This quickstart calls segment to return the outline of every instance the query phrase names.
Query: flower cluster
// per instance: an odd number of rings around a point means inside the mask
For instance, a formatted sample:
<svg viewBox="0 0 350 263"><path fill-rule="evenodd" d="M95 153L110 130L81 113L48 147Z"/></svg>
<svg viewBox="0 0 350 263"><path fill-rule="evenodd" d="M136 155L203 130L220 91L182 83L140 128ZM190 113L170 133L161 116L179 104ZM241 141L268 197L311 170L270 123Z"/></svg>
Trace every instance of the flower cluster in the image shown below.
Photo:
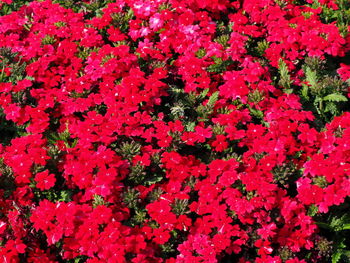
<svg viewBox="0 0 350 263"><path fill-rule="evenodd" d="M327 226L335 207L346 204L350 193L350 109L347 103L350 90L350 4L346 1L247 0L239 1L217 0L113 0L107 1L39 0L18 4L22 1L1 1L0 36L0 262L84 262L91 263L114 262L185 262L278 262L294 263L328 261L334 252L333 261L347 256L342 241L333 245L331 237L318 226ZM350 214L339 208L338 215L345 219Z"/></svg>

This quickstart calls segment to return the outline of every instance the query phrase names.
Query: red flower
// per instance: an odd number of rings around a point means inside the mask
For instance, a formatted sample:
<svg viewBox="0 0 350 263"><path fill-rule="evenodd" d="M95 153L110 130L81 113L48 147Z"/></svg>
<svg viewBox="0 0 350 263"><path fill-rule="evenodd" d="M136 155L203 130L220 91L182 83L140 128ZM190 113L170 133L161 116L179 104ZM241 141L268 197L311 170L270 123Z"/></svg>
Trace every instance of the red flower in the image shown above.
<svg viewBox="0 0 350 263"><path fill-rule="evenodd" d="M225 135L217 135L214 141L211 144L213 148L214 146L215 151L220 152L224 151L228 146L228 141L227 143Z"/></svg>
<svg viewBox="0 0 350 263"><path fill-rule="evenodd" d="M49 171L47 170L44 171L36 174L35 179L36 183L37 181L36 187L40 189L41 190L47 190L54 186L56 181L55 177L53 174L49 174Z"/></svg>

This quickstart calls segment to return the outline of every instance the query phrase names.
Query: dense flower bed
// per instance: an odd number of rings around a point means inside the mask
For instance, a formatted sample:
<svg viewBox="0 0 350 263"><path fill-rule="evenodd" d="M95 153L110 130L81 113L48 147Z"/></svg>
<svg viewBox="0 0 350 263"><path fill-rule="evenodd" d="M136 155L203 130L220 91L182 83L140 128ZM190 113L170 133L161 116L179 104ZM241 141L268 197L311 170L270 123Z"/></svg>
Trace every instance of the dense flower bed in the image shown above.
<svg viewBox="0 0 350 263"><path fill-rule="evenodd" d="M343 262L350 259L350 239L347 232L350 227L350 108L348 103L350 80L350 3L346 0L240 0L120 0L108 1L84 0L2 1L0 15L0 262L85 262L89 263L116 262L272 262Z"/></svg>

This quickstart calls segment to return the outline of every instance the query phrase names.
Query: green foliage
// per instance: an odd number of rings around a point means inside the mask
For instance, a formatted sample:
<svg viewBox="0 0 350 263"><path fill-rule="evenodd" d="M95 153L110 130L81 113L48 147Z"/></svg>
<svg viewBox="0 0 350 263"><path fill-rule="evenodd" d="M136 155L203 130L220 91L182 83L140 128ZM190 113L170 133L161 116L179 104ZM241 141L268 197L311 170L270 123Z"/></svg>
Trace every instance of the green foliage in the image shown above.
<svg viewBox="0 0 350 263"><path fill-rule="evenodd" d="M294 254L288 247L282 247L282 248L278 250L278 253L283 262L287 261L289 259L293 258Z"/></svg>
<svg viewBox="0 0 350 263"><path fill-rule="evenodd" d="M208 117L213 113L215 104L217 101L219 97L219 92L217 91L210 96L206 104L205 105L203 104L199 105L196 109L199 119L199 121L206 121L210 118ZM203 97L207 96L206 95L202 96Z"/></svg>
<svg viewBox="0 0 350 263"><path fill-rule="evenodd" d="M204 89L199 93L195 92L185 93L184 90L174 85L171 85L169 91L170 95L172 98L173 104L166 104L165 106L169 108L170 112L169 116L171 120L181 119L187 131L193 131L195 126L198 121L207 121L212 113L214 112L214 107L219 98L219 92L217 91L213 93L208 97L209 89Z"/></svg>
<svg viewBox="0 0 350 263"><path fill-rule="evenodd" d="M41 40L42 45L50 45L55 43L56 41L55 37L50 35L45 35L45 36L42 40L42 42Z"/></svg>
<svg viewBox="0 0 350 263"><path fill-rule="evenodd" d="M186 199L177 199L176 197L174 204L172 206L172 211L178 216L184 214L185 214L188 209L188 200Z"/></svg>
<svg viewBox="0 0 350 263"><path fill-rule="evenodd" d="M293 162L289 162L282 165L277 165L272 171L275 181L281 186L285 186L290 184L294 182L297 178L298 170L296 166Z"/></svg>
<svg viewBox="0 0 350 263"><path fill-rule="evenodd" d="M1 49L0 47L0 82L10 82L15 83L20 80L24 80L25 76L26 63L22 61L22 58L18 56L18 53L14 52L12 52L11 48L6 48L2 47ZM5 72L5 68L9 68L11 72L10 76L7 76Z"/></svg>
<svg viewBox="0 0 350 263"><path fill-rule="evenodd" d="M122 156L123 158L128 160L131 161L133 157L141 153L141 144L135 141L130 141L132 142L122 142L120 146L116 149L116 152Z"/></svg>
<svg viewBox="0 0 350 263"><path fill-rule="evenodd" d="M280 58L278 65L278 72L279 70L280 79L278 84L284 88L285 90L285 92L289 93L291 92L290 88L292 83L288 68L285 62L281 59Z"/></svg>
<svg viewBox="0 0 350 263"><path fill-rule="evenodd" d="M219 38L222 35L229 35L232 31L232 25L226 22L228 21L223 18L222 16L221 19L217 21L216 22L216 33Z"/></svg>
<svg viewBox="0 0 350 263"><path fill-rule="evenodd" d="M131 188L128 188L126 192L124 193L123 198L124 203L126 204L128 208L136 209L137 208L140 201L139 198L140 193L136 190Z"/></svg>
<svg viewBox="0 0 350 263"><path fill-rule="evenodd" d="M265 54L265 50L269 48L269 43L268 41L264 39L264 40L257 42L257 47L256 45L255 50L258 56L263 56Z"/></svg>
<svg viewBox="0 0 350 263"><path fill-rule="evenodd" d="M150 202L154 202L154 201L158 200L158 199L161 195L162 193L163 195L163 190L159 187L156 188L149 193L147 198Z"/></svg>
<svg viewBox="0 0 350 263"><path fill-rule="evenodd" d="M288 5L288 1L286 0L275 0L278 5L282 8L286 7Z"/></svg>
<svg viewBox="0 0 350 263"><path fill-rule="evenodd" d="M320 16L323 21L324 22L328 24L334 22L335 22L339 30L340 34L344 37L348 35L348 27L350 24L350 2L347 0L338 0L336 1L335 1L339 8L336 10L327 6L328 5L321 5L318 1L314 1L313 7L315 8L322 7L322 12Z"/></svg>
<svg viewBox="0 0 350 263"><path fill-rule="evenodd" d="M307 215L312 216L312 217L316 215L319 211L317 206L315 205L310 205L310 207L308 209Z"/></svg>
<svg viewBox="0 0 350 263"><path fill-rule="evenodd" d="M66 262L70 263L82 263L86 262L89 257L84 255L76 257L73 259L71 259Z"/></svg>
<svg viewBox="0 0 350 263"><path fill-rule="evenodd" d="M221 124L216 123L213 127L212 130L215 135L225 134L225 126L219 125Z"/></svg>
<svg viewBox="0 0 350 263"><path fill-rule="evenodd" d="M9 198L11 195L14 190L15 192L16 186L16 184L14 180L13 173L11 169L11 168L4 164L2 157L0 160L0 190L3 190L4 192L4 196L5 198Z"/></svg>
<svg viewBox="0 0 350 263"><path fill-rule="evenodd" d="M99 206L106 205L106 203L103 197L104 196L102 196L95 194L94 197L92 205L93 205L93 208L95 208Z"/></svg>
<svg viewBox="0 0 350 263"><path fill-rule="evenodd" d="M118 28L124 33L128 31L129 27L129 22L134 16L133 10L130 8L129 7L127 11L122 13L118 13L112 14L112 25L113 25Z"/></svg>
<svg viewBox="0 0 350 263"><path fill-rule="evenodd" d="M88 47L80 47L82 46L78 47L78 52L77 57L83 59L83 60L88 58L92 52L98 52L99 48L97 47L90 48Z"/></svg>
<svg viewBox="0 0 350 263"><path fill-rule="evenodd" d="M328 183L325 176L316 176L318 177L313 177L312 181L313 181L314 184L322 188L324 188L328 186Z"/></svg>
<svg viewBox="0 0 350 263"><path fill-rule="evenodd" d="M175 103L175 104L170 110L174 120L180 119L184 117L185 115L185 109L184 105L180 102L179 103Z"/></svg>
<svg viewBox="0 0 350 263"><path fill-rule="evenodd" d="M101 16L102 12L102 9L106 7L108 3L112 3L114 1L112 0L92 0L88 2L86 2L79 0L53 0L53 3L55 3L59 4L65 8L67 9L71 9L75 12L82 12L84 13L86 18L89 18L97 16L97 17Z"/></svg>
<svg viewBox="0 0 350 263"><path fill-rule="evenodd" d="M319 251L319 255L324 256L331 258L331 263L346 262L350 262L350 252L349 248L350 240L349 238L350 222L349 203L347 199L342 205L335 207L331 207L329 212L326 214L318 214L314 217L317 221L316 223L321 230L320 234L322 237L320 242L316 243L316 247Z"/></svg>
<svg viewBox="0 0 350 263"><path fill-rule="evenodd" d="M318 252L318 256L319 256L325 259L329 259L331 256L333 248L332 246L332 242L327 240L326 238L321 237L316 243L316 249Z"/></svg>
<svg viewBox="0 0 350 263"><path fill-rule="evenodd" d="M330 94L324 97L323 100L326 101L340 102L344 102L348 101L347 97L343 96L345 95L340 94L332 93L334 94Z"/></svg>
<svg viewBox="0 0 350 263"><path fill-rule="evenodd" d="M59 28L64 27L68 24L67 23L63 21L59 21L53 24L55 25L55 26Z"/></svg>
<svg viewBox="0 0 350 263"><path fill-rule="evenodd" d="M196 123L194 122L188 122L185 127L185 131L193 132L195 129Z"/></svg>
<svg viewBox="0 0 350 263"><path fill-rule="evenodd" d="M326 67L325 62L317 58L306 58L303 67L305 74L304 84L302 84L302 88L299 92L306 110L312 110L317 115L321 121L326 122L330 121L333 117L341 114L345 108L348 98L345 96L347 92L347 84L340 79L336 74Z"/></svg>
<svg viewBox="0 0 350 263"><path fill-rule="evenodd" d="M226 71L228 66L232 65L233 63L233 61L231 60L223 60L220 58L214 56L213 58L214 64L211 65L207 67L207 71L211 73L222 73Z"/></svg>
<svg viewBox="0 0 350 263"><path fill-rule="evenodd" d="M264 99L264 93L260 91L257 89L253 90L255 91L249 93L248 96L248 98L249 102L258 103Z"/></svg>
<svg viewBox="0 0 350 263"><path fill-rule="evenodd" d="M23 5L25 5L30 1L26 0L13 0L11 4L8 4L2 3L2 7L0 9L0 16L8 15L9 14L20 9Z"/></svg>
<svg viewBox="0 0 350 263"><path fill-rule="evenodd" d="M132 217L131 221L131 225L135 226L136 225L140 225L145 222L146 218L147 218L147 214L146 210L143 210L139 209L135 211L135 215Z"/></svg>
<svg viewBox="0 0 350 263"><path fill-rule="evenodd" d="M212 107L210 108L214 107L214 106L217 101L219 97L219 92L217 91L215 92L210 96L206 105L209 107Z"/></svg>
<svg viewBox="0 0 350 263"><path fill-rule="evenodd" d="M262 111L252 108L250 108L250 113L255 117L259 119L263 119L264 115Z"/></svg>
<svg viewBox="0 0 350 263"><path fill-rule="evenodd" d="M127 179L128 184L135 185L142 185L149 186L153 184L157 183L163 180L164 179L164 175L160 172L156 172L150 173L150 167L147 168L139 163L136 164L130 167L130 171L128 175L126 181Z"/></svg>
<svg viewBox="0 0 350 263"><path fill-rule="evenodd" d="M146 178L145 166L144 166L140 164L136 164L131 167L131 170L128 177L129 180L136 184L142 184Z"/></svg>
<svg viewBox="0 0 350 263"><path fill-rule="evenodd" d="M72 139L70 134L69 131L68 127L67 126L64 132L58 133L55 132L47 133L46 137L49 143L54 145L58 141L63 141L66 147L69 148L73 148L77 145L78 141L78 139L76 138Z"/></svg>
<svg viewBox="0 0 350 263"><path fill-rule="evenodd" d="M196 52L196 56L199 58L203 58L206 54L206 50L203 48L202 48L198 49L198 51Z"/></svg>
<svg viewBox="0 0 350 263"><path fill-rule="evenodd" d="M142 183L143 185L148 186L155 184L162 181L164 179L164 175L162 174L152 174L152 175L147 177Z"/></svg>
<svg viewBox="0 0 350 263"><path fill-rule="evenodd" d="M311 88L312 89L316 92L317 92L318 86L318 80L316 71L311 69L310 67L306 67L306 73L305 71L306 80L309 84Z"/></svg>
<svg viewBox="0 0 350 263"><path fill-rule="evenodd" d="M183 243L186 239L187 233L179 230L173 230L171 231L170 232L170 239L165 244L159 245L161 252L160 256L165 259L169 258L170 257L176 257L178 254L177 248L179 244Z"/></svg>
<svg viewBox="0 0 350 263"><path fill-rule="evenodd" d="M53 190L53 189L41 191L41 190L34 188L33 191L34 196L37 201L44 200L46 199L52 202L68 202L72 201L73 190Z"/></svg>
<svg viewBox="0 0 350 263"><path fill-rule="evenodd" d="M215 42L220 44L224 47L228 47L228 42L230 38L231 37L227 34L223 34L225 35L222 35L218 37L214 40Z"/></svg>
<svg viewBox="0 0 350 263"><path fill-rule="evenodd" d="M318 72L325 69L325 65L326 61L318 57L306 57L304 62L312 71L316 71Z"/></svg>
<svg viewBox="0 0 350 263"><path fill-rule="evenodd" d="M12 121L10 121L6 120L5 115L2 109L0 109L0 135L1 133L0 140L0 144L4 145L5 146L10 144L11 140L17 137L26 135L26 125L17 125Z"/></svg>

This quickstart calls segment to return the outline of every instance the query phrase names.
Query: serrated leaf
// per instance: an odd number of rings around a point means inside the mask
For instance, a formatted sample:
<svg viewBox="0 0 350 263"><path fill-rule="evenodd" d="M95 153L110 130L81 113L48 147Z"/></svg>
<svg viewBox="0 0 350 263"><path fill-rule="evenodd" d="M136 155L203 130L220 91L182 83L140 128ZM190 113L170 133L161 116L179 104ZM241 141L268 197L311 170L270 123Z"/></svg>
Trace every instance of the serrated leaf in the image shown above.
<svg viewBox="0 0 350 263"><path fill-rule="evenodd" d="M188 131L193 132L196 125L196 123L194 122L188 122L190 123L186 124L186 131Z"/></svg>
<svg viewBox="0 0 350 263"><path fill-rule="evenodd" d="M326 105L324 112L329 112L333 115L337 115L338 111L337 105L333 102L328 102Z"/></svg>
<svg viewBox="0 0 350 263"><path fill-rule="evenodd" d="M69 139L70 135L69 131L68 130L67 128L66 130L59 134L58 133L59 139L59 140L66 141Z"/></svg>
<svg viewBox="0 0 350 263"><path fill-rule="evenodd" d="M301 94L304 99L309 100L308 93L308 86L304 84L301 86L303 87L301 91Z"/></svg>
<svg viewBox="0 0 350 263"><path fill-rule="evenodd" d="M54 133L51 133L47 135L47 139L49 143L54 144L59 140L59 136L58 135Z"/></svg>
<svg viewBox="0 0 350 263"><path fill-rule="evenodd" d="M207 72L212 73L221 73L225 71L226 71L227 67L233 63L233 61L231 60L224 60L223 62L221 58L213 57L214 63L216 64L209 65L207 68Z"/></svg>
<svg viewBox="0 0 350 263"><path fill-rule="evenodd" d="M326 101L344 102L348 101L348 100L344 95L333 93L334 94L330 94L324 97L323 100Z"/></svg>
<svg viewBox="0 0 350 263"><path fill-rule="evenodd" d="M308 215L312 217L316 215L318 212L318 207L315 205L311 205L308 210L307 213Z"/></svg>
<svg viewBox="0 0 350 263"><path fill-rule="evenodd" d="M221 64L214 64L209 66L208 65L207 71L210 73L220 73L226 70L225 69Z"/></svg>
<svg viewBox="0 0 350 263"><path fill-rule="evenodd" d="M203 100L207 95L209 91L209 89L204 89L200 94L199 96L198 96L200 100Z"/></svg>
<svg viewBox="0 0 350 263"><path fill-rule="evenodd" d="M206 105L206 106L211 107L213 107L217 101L219 97L219 92L217 91L215 92L209 97L208 102Z"/></svg>
<svg viewBox="0 0 350 263"><path fill-rule="evenodd" d="M284 93L288 94L292 94L293 90L294 89L284 89Z"/></svg>
<svg viewBox="0 0 350 263"><path fill-rule="evenodd" d="M157 183L163 180L163 176L155 176L151 178L150 178L145 181L145 185L149 186Z"/></svg>
<svg viewBox="0 0 350 263"><path fill-rule="evenodd" d="M289 74L288 68L286 64L283 60L283 59L280 58L278 62L278 65L279 71L281 75L285 75Z"/></svg>
<svg viewBox="0 0 350 263"><path fill-rule="evenodd" d="M73 194L69 191L66 190L62 191L59 199L58 200L58 201L69 202L71 199L71 194Z"/></svg>
<svg viewBox="0 0 350 263"><path fill-rule="evenodd" d="M332 263L338 263L341 258L342 254L341 250L337 250L334 254L333 252L332 259Z"/></svg>
<svg viewBox="0 0 350 263"><path fill-rule="evenodd" d="M292 81L291 81L288 68L285 62L281 59L279 59L278 66L278 70L280 75L280 79L279 84L280 85L285 88L288 89L289 89L292 83Z"/></svg>
<svg viewBox="0 0 350 263"><path fill-rule="evenodd" d="M317 86L318 82L317 75L316 71L311 70L311 68L307 67L306 70L305 74L306 78L306 80L310 85L313 89L314 88Z"/></svg>
<svg viewBox="0 0 350 263"><path fill-rule="evenodd" d="M250 113L254 116L260 119L262 119L264 116L263 112L259 110L252 108L250 108Z"/></svg>

